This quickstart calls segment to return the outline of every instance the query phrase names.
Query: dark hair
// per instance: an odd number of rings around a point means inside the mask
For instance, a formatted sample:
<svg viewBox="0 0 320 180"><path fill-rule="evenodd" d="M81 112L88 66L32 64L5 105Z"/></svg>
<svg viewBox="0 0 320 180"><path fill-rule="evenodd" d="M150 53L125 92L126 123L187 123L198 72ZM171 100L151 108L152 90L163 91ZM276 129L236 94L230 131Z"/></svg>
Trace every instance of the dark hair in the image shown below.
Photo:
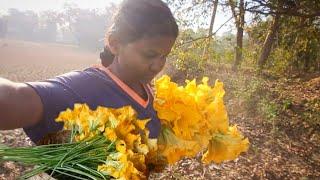
<svg viewBox="0 0 320 180"><path fill-rule="evenodd" d="M113 22L111 26L106 35L107 37L112 34L119 39L120 43L125 44L130 43L145 37L164 36L171 36L175 38L178 36L178 27L176 22L169 8L165 3L160 0L124 0L120 6L117 12L113 18ZM100 57L102 64L106 67L112 63L114 56L109 49L109 48L106 44L102 53L100 53Z"/></svg>

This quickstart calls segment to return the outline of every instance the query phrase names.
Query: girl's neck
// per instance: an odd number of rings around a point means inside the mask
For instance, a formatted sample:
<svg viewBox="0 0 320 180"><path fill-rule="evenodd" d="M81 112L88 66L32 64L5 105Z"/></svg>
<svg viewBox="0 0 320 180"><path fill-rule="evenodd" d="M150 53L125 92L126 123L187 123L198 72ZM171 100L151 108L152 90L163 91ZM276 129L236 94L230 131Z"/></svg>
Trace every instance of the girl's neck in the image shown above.
<svg viewBox="0 0 320 180"><path fill-rule="evenodd" d="M116 59L109 67L108 65L108 69L123 82L137 93L141 97L145 100L147 100L148 96L147 93L144 88L142 83L138 80L134 80L131 78L133 77L128 74L126 74L126 71L121 69L119 65L118 66Z"/></svg>
<svg viewBox="0 0 320 180"><path fill-rule="evenodd" d="M138 88L136 87L141 87L141 83L140 80L133 79L131 75L126 72L126 70L121 69L121 68L118 63L116 59L108 66L108 68L109 70L122 81L130 87L134 89Z"/></svg>

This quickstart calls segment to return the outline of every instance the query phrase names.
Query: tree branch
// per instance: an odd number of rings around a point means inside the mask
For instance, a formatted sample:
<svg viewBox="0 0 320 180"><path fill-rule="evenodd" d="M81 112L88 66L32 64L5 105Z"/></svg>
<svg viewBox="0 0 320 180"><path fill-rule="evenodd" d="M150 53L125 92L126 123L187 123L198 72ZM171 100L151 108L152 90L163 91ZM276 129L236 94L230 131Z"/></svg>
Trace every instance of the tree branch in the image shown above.
<svg viewBox="0 0 320 180"><path fill-rule="evenodd" d="M234 18L232 17L231 17L226 21L214 32L213 32L211 36L204 36L197 38L193 39L189 41L184 42L176 46L179 47L180 47L186 44L187 44L200 40L205 39L210 37L215 36L218 31L231 20Z"/></svg>
<svg viewBox="0 0 320 180"><path fill-rule="evenodd" d="M312 18L320 16L320 11L318 12L317 12L310 14L306 14L300 13L296 11L284 11L286 10L273 11L273 10L265 12L266 11L251 9L250 8L245 10L252 13L256 13L266 15L278 15L276 14L284 15L300 17L308 18Z"/></svg>
<svg viewBox="0 0 320 180"><path fill-rule="evenodd" d="M236 7L235 2L233 0L229 0L229 4L232 12L233 18L234 16L236 26L238 27L240 24L238 16L236 13L236 9L235 11Z"/></svg>

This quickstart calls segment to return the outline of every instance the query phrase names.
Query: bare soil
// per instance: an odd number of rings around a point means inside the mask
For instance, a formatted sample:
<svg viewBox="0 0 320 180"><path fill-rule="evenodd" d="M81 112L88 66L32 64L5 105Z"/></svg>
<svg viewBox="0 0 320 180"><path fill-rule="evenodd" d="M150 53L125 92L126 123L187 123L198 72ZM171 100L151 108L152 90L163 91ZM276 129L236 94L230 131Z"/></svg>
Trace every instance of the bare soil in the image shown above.
<svg viewBox="0 0 320 180"><path fill-rule="evenodd" d="M320 76L316 75L306 78L284 79L266 79L260 78L254 79L254 74L247 70L236 73L231 72L228 68L213 68L208 75L213 82L217 78L225 82L227 94L226 101L231 124L236 124L244 135L249 138L251 145L249 151L233 161L220 164L214 164L204 165L200 163L199 157L192 159L184 159L172 166L168 166L162 173L152 173L149 179L269 179L320 179L320 114ZM87 52L80 50L75 47L52 44L43 44L18 41L0 40L0 76L18 82L42 80L76 69L82 69L98 62L98 53ZM6 131L0 131L0 142L10 146L31 146L32 144L21 129ZM12 162L0 163L0 179L15 179L31 167ZM244 92L248 90L247 86L254 80L261 82L260 88L251 93L256 95L249 98L250 102L241 96L237 96L237 92ZM276 112L273 111L262 113L257 108L262 98L268 96L267 100L276 105ZM274 115L273 119L265 115Z"/></svg>

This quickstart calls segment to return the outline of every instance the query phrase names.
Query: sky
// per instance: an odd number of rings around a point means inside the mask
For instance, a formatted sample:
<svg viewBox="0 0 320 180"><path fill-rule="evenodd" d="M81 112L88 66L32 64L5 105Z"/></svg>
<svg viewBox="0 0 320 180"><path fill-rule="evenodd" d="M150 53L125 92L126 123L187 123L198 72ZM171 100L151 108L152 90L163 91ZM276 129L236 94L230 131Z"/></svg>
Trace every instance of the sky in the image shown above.
<svg viewBox="0 0 320 180"><path fill-rule="evenodd" d="M11 8L15 8L21 10L31 10L37 12L48 10L61 11L66 3L71 3L76 5L80 8L87 9L99 9L103 10L106 6L112 2L117 3L121 2L121 0L0 0L0 14L5 14L8 9ZM232 14L223 12L223 10L218 8L214 27L213 32L218 29L221 25L231 17L231 15ZM232 24L232 21L225 26L219 30L218 35L220 35L225 32L229 31L231 28L230 24ZM208 21L210 19L211 15L208 17Z"/></svg>
<svg viewBox="0 0 320 180"><path fill-rule="evenodd" d="M0 10L3 12L10 8L15 8L21 10L31 10L37 12L43 11L46 10L62 10L64 6L65 3L71 3L75 4L80 8L88 9L92 9L96 8L103 9L111 2L112 2L116 3L120 1L114 0L0 0Z"/></svg>

